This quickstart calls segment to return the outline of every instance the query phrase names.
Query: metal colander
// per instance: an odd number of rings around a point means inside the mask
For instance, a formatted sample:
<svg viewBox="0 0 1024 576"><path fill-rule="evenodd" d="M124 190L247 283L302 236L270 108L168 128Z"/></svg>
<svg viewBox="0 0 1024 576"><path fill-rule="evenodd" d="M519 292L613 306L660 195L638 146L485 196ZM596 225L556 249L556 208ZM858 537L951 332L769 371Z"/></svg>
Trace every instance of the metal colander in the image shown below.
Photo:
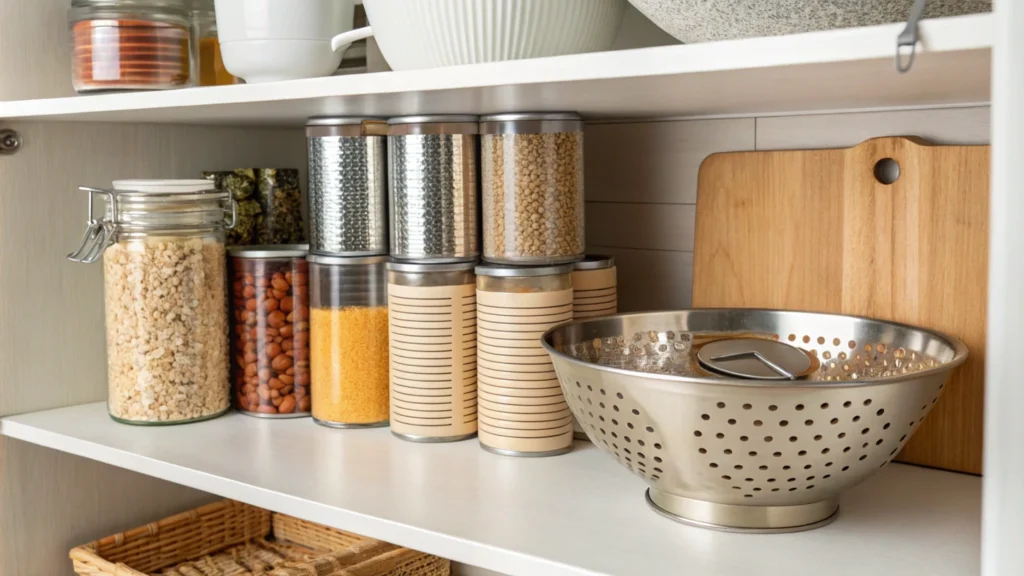
<svg viewBox="0 0 1024 576"><path fill-rule="evenodd" d="M919 426L940 395L953 369L966 359L967 348L956 339L924 329L858 317L814 313L742 309L705 309L622 315L574 322L556 327L543 336L569 406L594 444L648 483L647 501L660 513L686 523L734 531L772 532L810 529L831 522L838 510L838 495L893 459ZM713 345L729 349L725 354L700 355L701 348Z"/></svg>

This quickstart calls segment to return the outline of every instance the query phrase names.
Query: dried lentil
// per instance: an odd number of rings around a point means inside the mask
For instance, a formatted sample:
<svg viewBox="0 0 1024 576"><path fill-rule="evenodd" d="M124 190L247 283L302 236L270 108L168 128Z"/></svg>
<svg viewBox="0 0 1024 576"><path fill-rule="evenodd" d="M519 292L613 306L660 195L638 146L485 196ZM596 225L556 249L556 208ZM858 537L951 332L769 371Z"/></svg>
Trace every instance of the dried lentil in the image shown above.
<svg viewBox="0 0 1024 576"><path fill-rule="evenodd" d="M109 396L108 402L111 415L124 421L165 423L206 418L225 411L229 406L227 317L226 312L226 257L223 243L198 238L147 238L116 243L104 253Z"/></svg>
<svg viewBox="0 0 1024 576"><path fill-rule="evenodd" d="M536 134L489 134L482 138L484 258L491 261L513 263L546 263L571 261L582 257L584 252L583 136L581 132Z"/></svg>
<svg viewBox="0 0 1024 576"><path fill-rule="evenodd" d="M312 405L313 417L322 423L344 425L369 425L387 423L389 416L389 380L388 307L352 307L339 308L312 308L311 313L311 343Z"/></svg>

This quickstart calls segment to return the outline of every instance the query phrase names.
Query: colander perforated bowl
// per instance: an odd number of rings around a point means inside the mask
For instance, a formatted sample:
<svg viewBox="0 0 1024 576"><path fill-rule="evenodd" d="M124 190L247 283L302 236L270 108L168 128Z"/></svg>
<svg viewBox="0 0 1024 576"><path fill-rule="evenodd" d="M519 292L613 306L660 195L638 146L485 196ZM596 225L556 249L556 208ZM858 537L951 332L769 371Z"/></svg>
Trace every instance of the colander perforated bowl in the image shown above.
<svg viewBox="0 0 1024 576"><path fill-rule="evenodd" d="M838 495L893 459L935 404L953 369L966 359L967 348L955 338L910 326L858 317L815 313L744 309L704 309L623 315L565 323L542 336L570 408L594 444L648 483L647 500L656 511L682 522L732 531L775 532L804 530L829 523L838 511ZM735 337L771 339L798 347L821 364L809 376L793 380L747 379L710 372L699 364L696 353L708 342Z"/></svg>

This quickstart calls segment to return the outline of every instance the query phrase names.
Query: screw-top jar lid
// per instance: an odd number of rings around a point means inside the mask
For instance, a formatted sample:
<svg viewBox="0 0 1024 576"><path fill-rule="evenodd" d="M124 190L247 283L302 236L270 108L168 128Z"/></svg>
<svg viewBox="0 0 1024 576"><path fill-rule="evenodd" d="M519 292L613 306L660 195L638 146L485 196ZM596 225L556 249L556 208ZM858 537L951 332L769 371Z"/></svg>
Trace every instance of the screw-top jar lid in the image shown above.
<svg viewBox="0 0 1024 576"><path fill-rule="evenodd" d="M312 263L343 266L348 265L366 265L386 263L390 260L390 256L368 256L354 257L336 256L317 254L309 254L306 258L308 262Z"/></svg>
<svg viewBox="0 0 1024 576"><path fill-rule="evenodd" d="M474 270L477 265L476 262L442 263L421 263L399 262L389 262L386 267L390 271L409 273L454 272L470 270Z"/></svg>
<svg viewBox="0 0 1024 576"><path fill-rule="evenodd" d="M569 274L573 271L573 264L568 264L531 267L513 266L498 264L481 264L474 269L477 276L502 277L510 278L515 277L534 277L554 275Z"/></svg>
<svg viewBox="0 0 1024 576"><path fill-rule="evenodd" d="M192 9L192 3L185 0L72 0L68 15L69 24L85 20L106 19L117 19L125 17L131 17L148 21L163 22L170 22L181 25L187 25L189 15Z"/></svg>
<svg viewBox="0 0 1024 576"><path fill-rule="evenodd" d="M312 117L307 120L306 126L332 126L355 125L359 125L365 122L387 122L387 119L382 117L360 116L350 116L326 117Z"/></svg>
<svg viewBox="0 0 1024 576"><path fill-rule="evenodd" d="M574 270L580 271L583 270L595 270L611 268L615 265L615 261L614 257L605 255L586 255L584 260L574 263Z"/></svg>
<svg viewBox="0 0 1024 576"><path fill-rule="evenodd" d="M212 180L198 179L164 180L148 179L131 179L129 180L115 180L112 184L114 190L121 192L131 192L165 194L177 194L194 193L217 190L215 184Z"/></svg>
<svg viewBox="0 0 1024 576"><path fill-rule="evenodd" d="M551 133L581 132L583 128L583 122L580 115L570 112L545 113L539 112L524 112L522 113L508 113L487 115L480 117L480 130L482 134L528 134Z"/></svg>
<svg viewBox="0 0 1024 576"><path fill-rule="evenodd" d="M228 247L228 254L233 257L250 258L286 258L305 257L308 253L308 245L304 244L286 244L284 245L251 245Z"/></svg>
<svg viewBox="0 0 1024 576"><path fill-rule="evenodd" d="M388 119L389 135L394 136L429 134L479 134L479 117L474 115L415 115L411 116L396 117Z"/></svg>

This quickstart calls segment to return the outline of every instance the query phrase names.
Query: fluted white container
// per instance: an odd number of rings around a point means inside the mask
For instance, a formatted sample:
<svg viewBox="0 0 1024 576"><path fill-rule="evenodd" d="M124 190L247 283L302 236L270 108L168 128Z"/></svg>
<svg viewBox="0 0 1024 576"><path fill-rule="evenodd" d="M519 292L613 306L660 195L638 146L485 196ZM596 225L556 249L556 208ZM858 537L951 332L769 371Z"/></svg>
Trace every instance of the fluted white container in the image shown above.
<svg viewBox="0 0 1024 576"><path fill-rule="evenodd" d="M379 47L392 69L405 70L561 55L607 50L612 46L626 6L625 0L364 0L364 6Z"/></svg>

